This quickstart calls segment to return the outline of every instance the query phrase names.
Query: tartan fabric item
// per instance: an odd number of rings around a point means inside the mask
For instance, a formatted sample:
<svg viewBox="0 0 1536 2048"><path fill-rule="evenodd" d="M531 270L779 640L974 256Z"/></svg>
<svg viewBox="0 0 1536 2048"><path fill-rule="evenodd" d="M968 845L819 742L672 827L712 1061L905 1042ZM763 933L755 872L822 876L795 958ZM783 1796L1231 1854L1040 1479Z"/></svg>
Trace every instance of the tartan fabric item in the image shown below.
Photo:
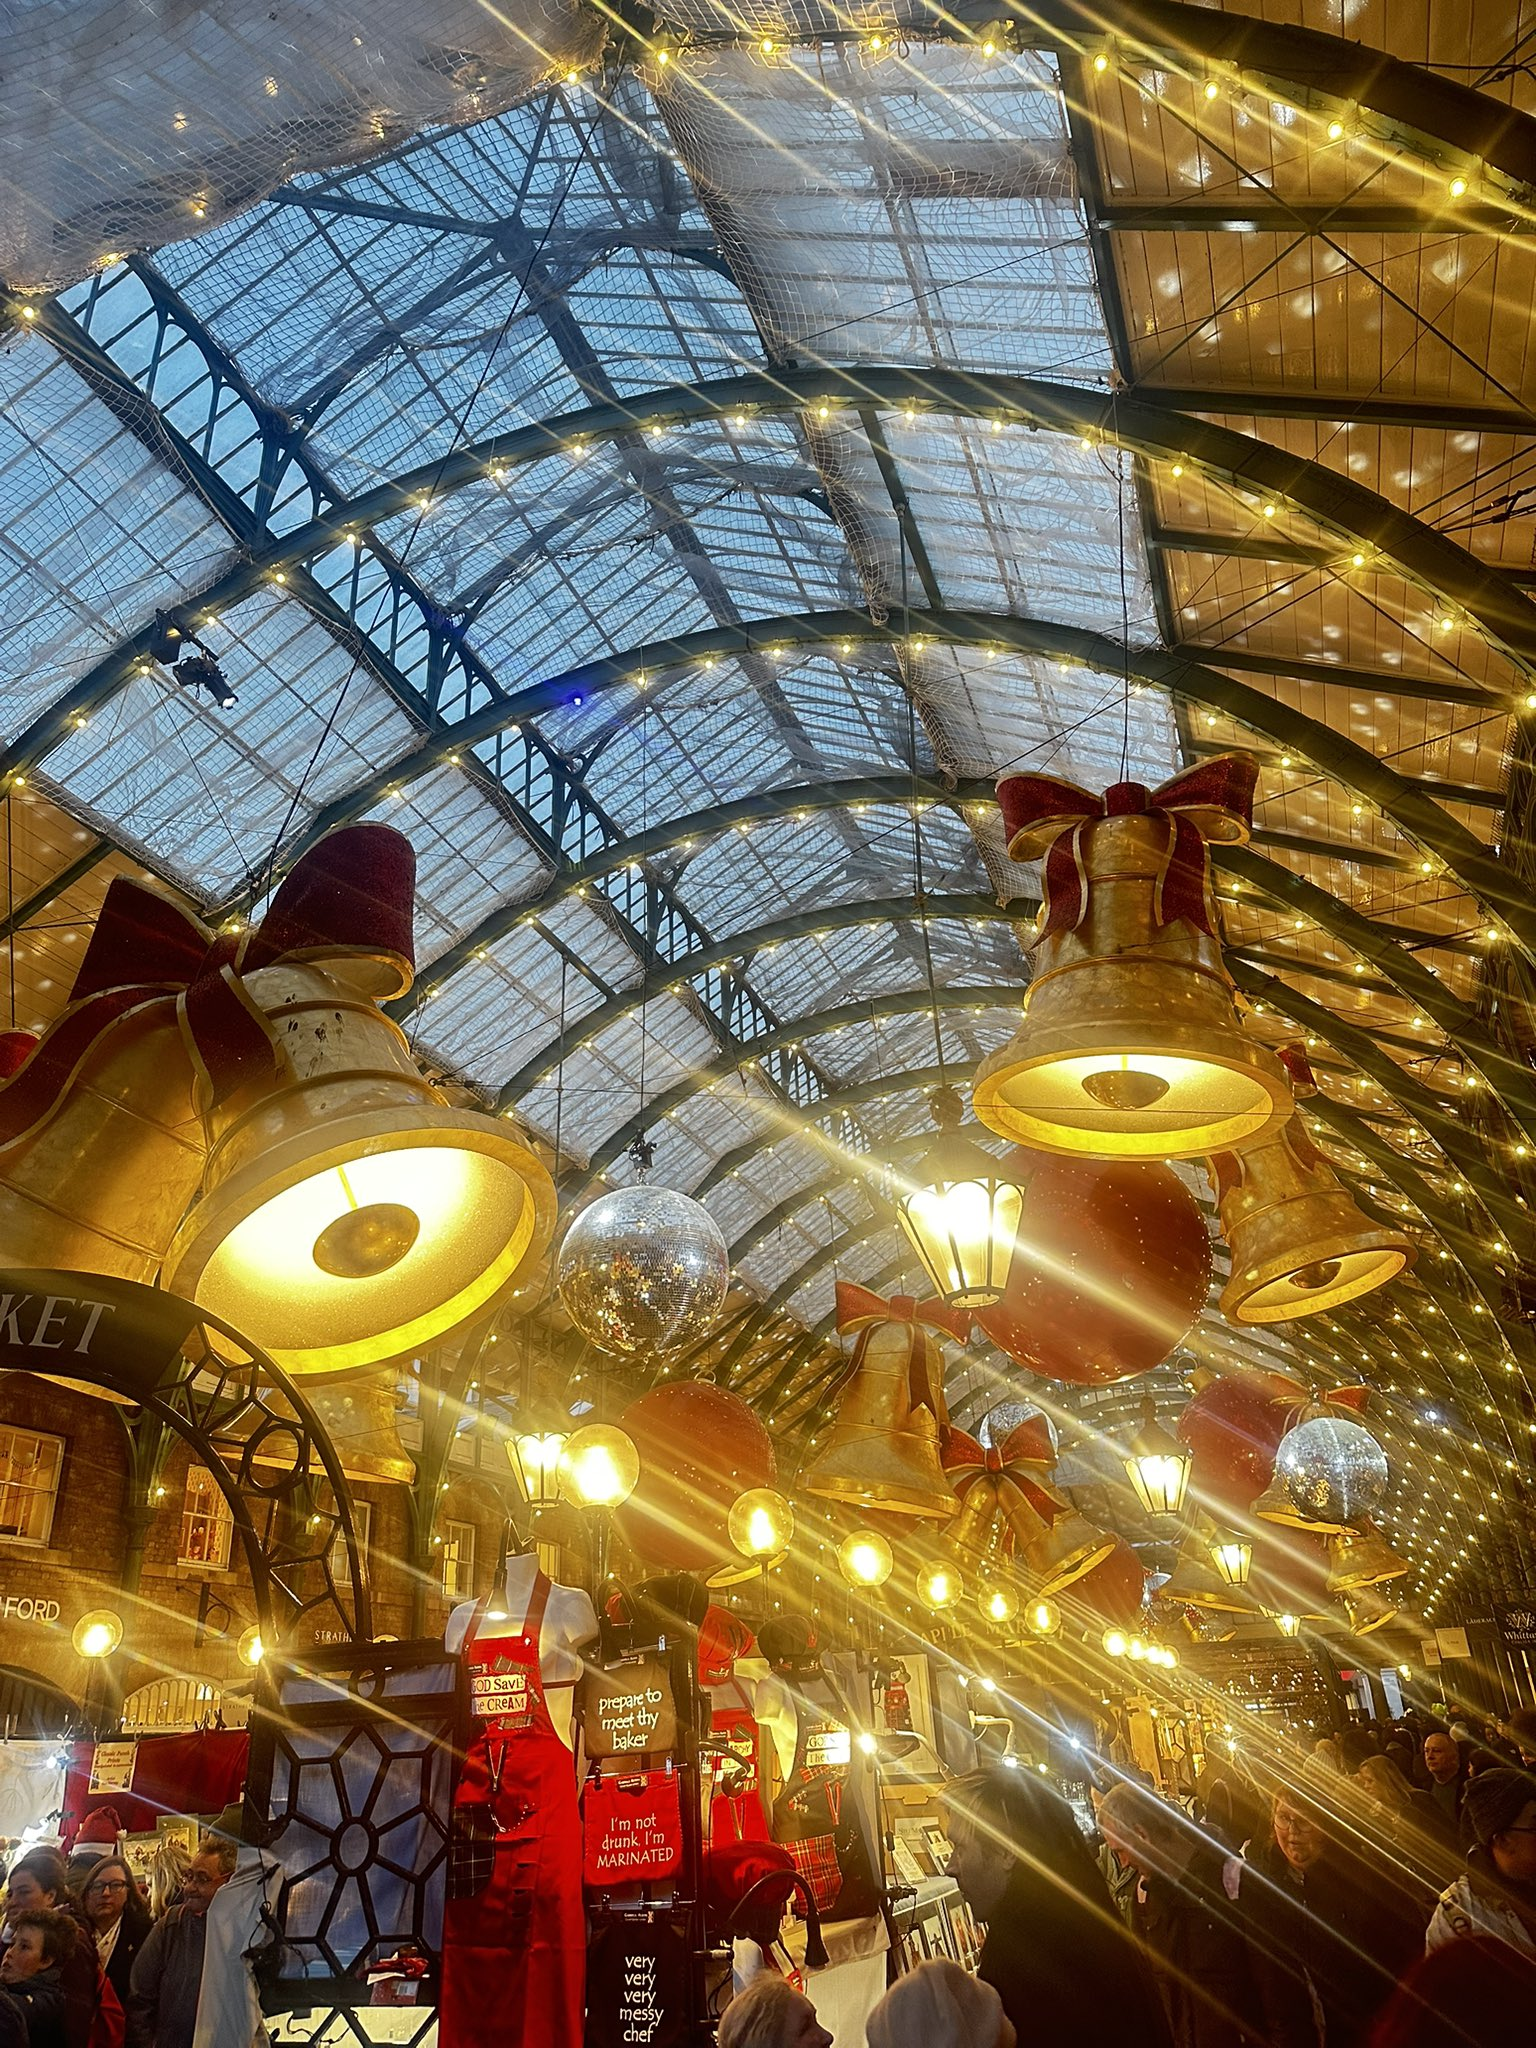
<svg viewBox="0 0 1536 2048"><path fill-rule="evenodd" d="M828 1912L837 1899L843 1885L843 1874L838 1860L836 1835L828 1833L784 1843L797 1872L805 1883L819 1913ZM798 1917L805 1917L800 1902L796 1899L795 1908Z"/></svg>

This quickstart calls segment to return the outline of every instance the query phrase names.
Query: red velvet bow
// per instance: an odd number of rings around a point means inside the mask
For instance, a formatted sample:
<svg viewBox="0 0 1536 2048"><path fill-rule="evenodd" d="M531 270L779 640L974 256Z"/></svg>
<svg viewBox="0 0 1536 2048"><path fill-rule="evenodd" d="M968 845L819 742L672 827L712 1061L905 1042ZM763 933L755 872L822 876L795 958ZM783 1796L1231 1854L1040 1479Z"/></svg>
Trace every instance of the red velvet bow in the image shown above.
<svg viewBox="0 0 1536 2048"><path fill-rule="evenodd" d="M1006 1478L1033 1488L1040 1474L1054 1463L1054 1457L1036 1455L1041 1448L1049 1449L1048 1439L1036 1439L1027 1423L1012 1431L1001 1446L984 1446L966 1431L951 1425L941 1434L940 1455L942 1468L958 1498L962 1499L979 1480Z"/></svg>
<svg viewBox="0 0 1536 2048"><path fill-rule="evenodd" d="M414 854L408 841L390 826L363 824L340 829L309 851L284 880L259 927L241 936L214 932L159 890L123 876L112 881L64 1010L0 1089L0 1148L33 1134L55 1113L101 1034L132 1013L159 1006L173 1014L197 1076L200 1107L206 1108L277 1069L278 1053L267 1021L243 984L242 975L285 959L367 962L370 993L386 997L405 992L413 977Z"/></svg>
<svg viewBox="0 0 1536 2048"><path fill-rule="evenodd" d="M1026 774L1001 777L998 792L1010 856L1019 860L1045 853L1042 920L1034 944L1060 931L1078 929L1087 910L1086 840L1098 820L1138 814L1163 818L1168 826L1168 848L1154 889L1153 922L1158 930L1182 917L1200 931L1215 934L1204 841L1244 841L1250 834L1258 765L1246 756L1222 756L1202 763L1151 790L1133 781L1110 786L1101 797L1059 778Z"/></svg>
<svg viewBox="0 0 1536 2048"><path fill-rule="evenodd" d="M962 1342L967 1340L970 1330L970 1316L935 1299L919 1303L915 1298L898 1295L887 1300L855 1283L839 1281L835 1291L836 1327L840 1335L863 1330L882 1322L895 1321L940 1330Z"/></svg>

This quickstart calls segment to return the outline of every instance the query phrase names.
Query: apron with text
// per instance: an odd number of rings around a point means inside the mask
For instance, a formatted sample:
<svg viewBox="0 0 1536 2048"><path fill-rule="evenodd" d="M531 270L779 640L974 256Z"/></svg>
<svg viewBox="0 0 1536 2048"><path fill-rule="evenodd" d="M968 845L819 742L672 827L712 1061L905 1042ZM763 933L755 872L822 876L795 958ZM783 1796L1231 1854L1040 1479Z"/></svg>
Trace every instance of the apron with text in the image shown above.
<svg viewBox="0 0 1536 2048"><path fill-rule="evenodd" d="M551 1581L537 1573L522 1628L485 1633L486 1599L477 1604L462 1652L471 1687L471 1732L455 1798L448 1893L444 1919L440 2021L442 2048L578 2048L583 2032L586 1950L575 1760L550 1718L540 1667L540 1634Z"/></svg>

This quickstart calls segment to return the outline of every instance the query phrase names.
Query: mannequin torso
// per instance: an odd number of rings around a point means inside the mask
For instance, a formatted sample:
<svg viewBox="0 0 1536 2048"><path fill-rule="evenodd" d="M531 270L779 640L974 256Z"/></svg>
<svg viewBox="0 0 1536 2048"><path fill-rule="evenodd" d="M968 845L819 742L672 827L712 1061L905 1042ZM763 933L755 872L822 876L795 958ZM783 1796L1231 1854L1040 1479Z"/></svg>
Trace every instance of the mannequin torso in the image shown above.
<svg viewBox="0 0 1536 2048"><path fill-rule="evenodd" d="M583 1667L582 1647L596 1639L599 1624L590 1598L583 1589L551 1583L539 1635L540 1672L551 1722L568 1748L573 1746L574 1687ZM480 1626L487 1632L519 1628L528 1613L539 1569L535 1555L508 1557L501 1586L490 1598ZM479 1603L468 1600L453 1608L445 1628L444 1645L451 1654L462 1653Z"/></svg>

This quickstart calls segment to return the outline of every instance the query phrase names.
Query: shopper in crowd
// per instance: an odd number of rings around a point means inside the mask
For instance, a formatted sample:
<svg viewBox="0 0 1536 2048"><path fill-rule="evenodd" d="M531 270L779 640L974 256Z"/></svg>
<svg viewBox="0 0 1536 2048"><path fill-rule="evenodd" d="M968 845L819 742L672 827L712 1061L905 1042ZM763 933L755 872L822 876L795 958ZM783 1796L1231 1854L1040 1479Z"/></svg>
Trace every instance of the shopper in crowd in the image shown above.
<svg viewBox="0 0 1536 2048"><path fill-rule="evenodd" d="M1139 1874L1130 1921L1151 1959L1175 2048L1238 2048L1256 2038L1257 1994L1236 1909L1237 1871L1225 1846L1203 1835L1179 1809L1145 1788L1124 1783L1111 1789L1101 1805L1100 1826L1118 1856Z"/></svg>
<svg viewBox="0 0 1536 2048"><path fill-rule="evenodd" d="M1506 1725L1507 1739L1520 1767L1529 1770L1536 1770L1536 1708L1520 1707L1511 1712Z"/></svg>
<svg viewBox="0 0 1536 2048"><path fill-rule="evenodd" d="M948 1868L968 1904L988 1926L977 1973L997 1989L1005 2012L1026 2048L1094 2048L1133 2041L1141 2048L1166 2048L1169 2036L1157 1990L1134 1937L1113 1909L1102 1877L1066 1802L1034 1773L999 1765L959 1778L946 1790L947 1832L953 1848Z"/></svg>
<svg viewBox="0 0 1536 2048"><path fill-rule="evenodd" d="M1364 1859L1347 1845L1328 1781L1320 1776L1309 1787L1284 1786L1274 1796L1269 1839L1253 1848L1241 1874L1239 1897L1263 2019L1258 2034L1270 2048L1358 2048L1401 1971L1421 1948L1423 1918L1385 1858Z"/></svg>
<svg viewBox="0 0 1536 2048"><path fill-rule="evenodd" d="M101 1859L86 1872L79 1893L80 1911L94 1939L97 1957L112 1988L126 2008L132 1964L152 1928L151 1916L127 1863L114 1855Z"/></svg>
<svg viewBox="0 0 1536 2048"><path fill-rule="evenodd" d="M64 1970L75 1955L79 1934L75 1921L69 1914L50 1908L32 1908L8 1918L12 1937L0 1958L0 1985L21 2006L27 2029L28 2048L68 2048L66 1996L63 1980Z"/></svg>
<svg viewBox="0 0 1536 2048"><path fill-rule="evenodd" d="M1240 1853L1267 1823L1266 1803L1251 1779L1233 1760L1208 1762L1197 1780L1194 1808L1195 1818L1203 1830L1232 1853Z"/></svg>
<svg viewBox="0 0 1536 2048"><path fill-rule="evenodd" d="M168 1836L156 1846L149 1860L147 1890L149 1908L152 1920L158 1920L182 1899L191 1859L186 1847L173 1837Z"/></svg>
<svg viewBox="0 0 1536 2048"><path fill-rule="evenodd" d="M1417 1960L1404 1976L1379 2017L1371 2035L1370 2048L1510 2048L1536 2013L1536 1960L1492 1936L1472 1935L1445 1944Z"/></svg>
<svg viewBox="0 0 1536 2048"><path fill-rule="evenodd" d="M1466 1785L1466 1767L1463 1752L1453 1737L1442 1729L1434 1729L1425 1736L1422 1747L1422 1760L1428 1780L1427 1789L1435 1817L1435 1824L1444 1837L1453 1843L1458 1840L1461 1807Z"/></svg>
<svg viewBox="0 0 1536 2048"><path fill-rule="evenodd" d="M7 1934L22 1913L72 1907L65 1860L57 1850L49 1847L36 1847L27 1851L10 1866L5 1880L5 1926Z"/></svg>
<svg viewBox="0 0 1536 2048"><path fill-rule="evenodd" d="M1465 1816L1470 1841L1465 1872L1442 1893L1427 1931L1426 1948L1432 1951L1451 1941L1473 1935L1491 1935L1522 1952L1536 1958L1536 1781L1526 1772L1507 1769L1483 1772L1467 1786Z"/></svg>
<svg viewBox="0 0 1536 2048"><path fill-rule="evenodd" d="M60 1978L64 2004L65 2048L120 2048L125 2034L122 2003L98 1962L90 1930L68 1886L66 1862L55 1848L32 1848L12 1865L6 1880L5 1939L27 1911L56 1911L71 1920L80 1937L62 1961Z"/></svg>
<svg viewBox="0 0 1536 2048"><path fill-rule="evenodd" d="M192 2048L204 1959L207 1909L216 1892L235 1873L237 1850L235 1842L207 1835L190 1863L183 1886L183 1899L154 1924L131 1968L128 2010L130 2036L137 2048Z"/></svg>
<svg viewBox="0 0 1536 2048"><path fill-rule="evenodd" d="M718 2027L717 2048L832 2048L833 2036L818 2022L813 2004L783 1978L767 1971L753 1980L727 2007Z"/></svg>
<svg viewBox="0 0 1536 2048"><path fill-rule="evenodd" d="M868 2048L1016 2048L1018 2037L995 1989L950 1959L933 1959L922 1962L899 1979L869 2015L866 2025Z"/></svg>

